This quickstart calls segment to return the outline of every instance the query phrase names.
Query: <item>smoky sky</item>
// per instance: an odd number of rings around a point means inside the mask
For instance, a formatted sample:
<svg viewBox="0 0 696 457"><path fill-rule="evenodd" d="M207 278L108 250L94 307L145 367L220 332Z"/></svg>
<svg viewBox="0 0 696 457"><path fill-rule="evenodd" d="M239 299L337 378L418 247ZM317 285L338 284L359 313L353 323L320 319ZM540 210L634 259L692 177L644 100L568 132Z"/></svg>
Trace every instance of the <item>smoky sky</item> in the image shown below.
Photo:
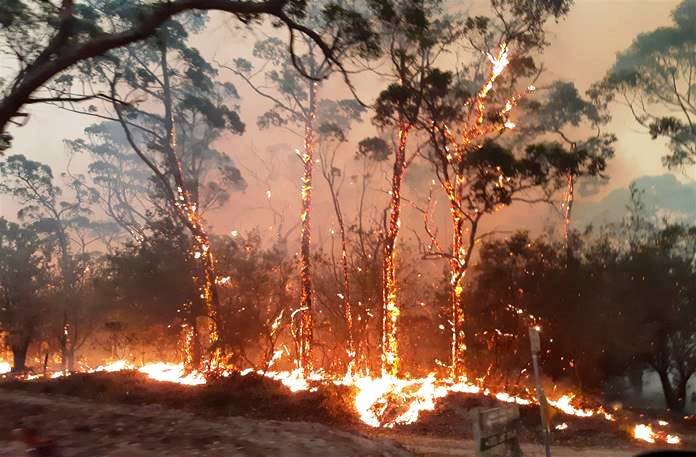
<svg viewBox="0 0 696 457"><path fill-rule="evenodd" d="M225 135L216 146L233 158L249 185L244 192L235 192L225 207L207 215L207 220L215 232L245 231L257 228L271 237L282 231L291 234L299 218L301 164L294 150L302 148L302 135L276 129L258 130L256 118L272 105L256 95L228 70L220 69L220 81L234 83L241 96L241 116L247 127L243 136ZM547 81L558 79L573 81L582 92L603 77L614 61L616 53L628 47L636 35L670 23L670 13L679 0L578 0L566 19L548 27L550 45L542 56ZM48 163L58 176L69 164L73 172L85 172L87 156L69 156L62 140L80 138L84 128L97 120L48 106L33 106L28 125L10 130L16 139L8 154L23 154L34 160ZM583 217L587 218L589 202L598 201L601 206L613 191L626 188L631 181L641 176L666 174L659 159L666 150L664 144L653 140L638 127L624 107L615 104L612 108L613 120L607 129L618 136L617 154L609 166L609 182L596 194L583 200ZM249 30L222 14L212 14L205 30L192 38L192 43L212 62L229 63L237 57L248 57L254 42L268 33L279 33L268 29ZM348 142L338 151L336 165L343 169L340 196L347 219L355 220L364 164L355 158L356 141L377 132L371 125L368 112L361 123L352 130ZM402 227L406 236L415 235L422 229L422 218L416 207L429 187L430 176L427 165L415 163L407 176ZM488 228L537 230L557 222L555 214L547 208L518 205L500 212L487 222ZM330 238L335 219L327 187L317 166L315 177L313 228L315 242L325 245ZM365 220L377 223L387 200L389 163L369 165L369 205ZM350 76L360 98L369 103L388 82L372 73L364 72ZM341 80L332 80L321 88L320 96L348 98L349 94ZM6 196L0 200L0 214L13 219L17 206ZM467 2L452 1L452 11L485 7L486 1ZM445 205L441 204L436 210L438 221L446 220ZM680 174L671 185L680 185L686 178Z"/></svg>

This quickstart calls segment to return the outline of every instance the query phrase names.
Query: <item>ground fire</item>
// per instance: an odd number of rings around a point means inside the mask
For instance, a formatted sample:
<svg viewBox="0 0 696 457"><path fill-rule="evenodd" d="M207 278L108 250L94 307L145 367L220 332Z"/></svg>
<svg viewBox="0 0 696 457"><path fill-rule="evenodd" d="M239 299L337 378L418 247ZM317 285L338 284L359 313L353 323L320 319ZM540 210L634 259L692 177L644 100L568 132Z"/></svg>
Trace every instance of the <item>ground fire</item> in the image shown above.
<svg viewBox="0 0 696 457"><path fill-rule="evenodd" d="M401 379L387 375L377 378L355 375L334 380L320 372L313 372L305 379L304 370L299 369L289 372L255 372L282 383L292 392L315 390L324 383L351 386L355 391L353 406L357 415L363 423L371 427L386 428L417 422L422 412L435 410L437 402L451 393L465 393L490 397L502 402L523 405L536 404L537 400L530 394L511 395L505 392L496 392L469 382L465 378L456 383L449 380L439 380L433 375L419 379ZM652 424L631 424L618 413L609 413L602 405L592 408L574 405L575 394L569 393L556 398L547 400L550 405L568 415L580 418L601 417L615 427L629 427L632 439L652 444L658 443L672 445L679 445L682 439L677 435L669 432L667 422L658 419ZM206 376L198 372L187 372L185 365L159 362L137 367L126 361L120 360L93 368L86 368L84 372L91 373L136 370L153 380L195 386L206 383ZM49 377L56 378L70 375L62 372L55 372ZM0 368L9 373L9 365L0 361ZM555 428L564 431L569 426L563 422ZM255 371L248 369L241 371L242 376ZM30 381L41 377L29 375L26 379ZM220 374L227 377L231 372L223 370Z"/></svg>

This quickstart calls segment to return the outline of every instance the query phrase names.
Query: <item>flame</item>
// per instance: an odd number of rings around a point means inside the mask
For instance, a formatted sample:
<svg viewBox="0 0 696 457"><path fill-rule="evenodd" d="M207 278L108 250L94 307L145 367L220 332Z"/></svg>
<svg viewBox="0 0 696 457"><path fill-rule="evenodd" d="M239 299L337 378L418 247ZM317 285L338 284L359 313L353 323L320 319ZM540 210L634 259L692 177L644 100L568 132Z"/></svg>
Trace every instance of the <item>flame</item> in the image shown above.
<svg viewBox="0 0 696 457"><path fill-rule="evenodd" d="M198 385L206 383L205 377L200 372L194 371L187 373L183 364L171 364L162 362L145 365L137 371L147 375L150 378L159 381L166 381L189 385Z"/></svg>
<svg viewBox="0 0 696 457"><path fill-rule="evenodd" d="M88 370L91 372L116 372L120 371L134 369L127 361L123 360L118 360L116 361L105 365L99 366L92 370Z"/></svg>
<svg viewBox="0 0 696 457"><path fill-rule="evenodd" d="M652 429L650 425L643 424L639 424L634 427L633 434L634 438L653 444L655 443L655 437L654 439L655 434Z"/></svg>
<svg viewBox="0 0 696 457"><path fill-rule="evenodd" d="M407 424L415 422L418 418L421 411L430 411L435 409L435 400L448 394L447 388L436 383L436 377L432 374L423 379L405 380L386 374L379 378L358 377L353 380L358 392L356 396L354 405L362 421L368 425L375 427L385 427L390 428L397 424Z"/></svg>
<svg viewBox="0 0 696 457"><path fill-rule="evenodd" d="M12 367L10 363L6 362L7 361L0 360L0 375L5 374L10 372Z"/></svg>
<svg viewBox="0 0 696 457"><path fill-rule="evenodd" d="M316 391L320 384L346 385L355 389L354 408L361 421L372 427L392 428L400 424L410 424L416 422L423 411L434 411L438 400L452 393L464 393L492 397L502 402L523 405L538 404L537 400L527 391L517 394L501 391L496 392L472 382L463 377L456 381L438 378L433 372L424 378L405 379L387 374L377 377L347 373L343 378L333 379L321 370L313 371L306 377L302 366L290 371L262 371L249 368L238 372L243 376L253 373L273 379L285 385L291 392ZM162 362L150 363L138 368L123 359L83 371L91 373L98 372L116 372L124 370L136 370L154 381L170 382L193 386L207 383L204 375L197 371L187 371L183 363L178 364ZM576 394L566 393L559 397L547 400L549 405L569 415L581 418L595 417L613 422L618 420L601 405L595 408L581 407L575 403ZM649 424L636 424L630 426L632 437L638 441L676 445L681 443L681 437L662 430L656 430ZM10 363L0 361L0 373L9 371ZM71 375L62 371L51 374L50 379ZM555 426L555 430L567 430L568 424L564 422ZM661 428L670 424L662 419L655 422ZM29 375L24 379L31 380L40 377L35 375ZM226 371L221 374L227 376L232 372Z"/></svg>
<svg viewBox="0 0 696 457"><path fill-rule="evenodd" d="M257 374L264 375L280 382L287 387L293 392L306 391L316 391L318 388L310 386L310 382L321 382L324 378L320 371L310 373L309 376L305 377L303 368L297 368L289 372L285 371L271 371L267 372L257 371Z"/></svg>
<svg viewBox="0 0 696 457"><path fill-rule="evenodd" d="M157 362L143 365L142 367L138 368L126 360L116 360L116 361L91 369L85 370L90 373L101 372L106 372L110 373L127 370L136 370L153 380L165 382L170 382L188 385L198 385L205 384L206 380L202 373L195 371L188 372L182 362L178 364L162 362ZM50 377L54 378L63 376L63 372L56 372Z"/></svg>
<svg viewBox="0 0 696 457"><path fill-rule="evenodd" d="M592 417L596 412L590 409L585 409L574 407L571 402L575 396L571 394L567 394L562 396L556 400L548 400L548 403L558 409L569 415L580 417Z"/></svg>
<svg viewBox="0 0 696 457"><path fill-rule="evenodd" d="M632 434L635 439L652 444L656 443L658 440L672 445L676 445L681 443L681 439L679 436L667 433L663 431L655 431L650 424L638 424L634 426ZM663 427L668 425L668 422L659 419L658 425Z"/></svg>

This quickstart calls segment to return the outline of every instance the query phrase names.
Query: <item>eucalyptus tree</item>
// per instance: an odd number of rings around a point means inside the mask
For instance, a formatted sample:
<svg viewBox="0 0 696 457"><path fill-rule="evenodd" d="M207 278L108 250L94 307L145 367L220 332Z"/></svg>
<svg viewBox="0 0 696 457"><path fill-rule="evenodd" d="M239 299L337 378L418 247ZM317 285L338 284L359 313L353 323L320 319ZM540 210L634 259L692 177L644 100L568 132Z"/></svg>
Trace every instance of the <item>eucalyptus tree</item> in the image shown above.
<svg viewBox="0 0 696 457"><path fill-rule="evenodd" d="M106 121L85 128L85 138L65 141L73 153L88 153L91 160L88 166L89 179L85 184L93 187L98 193L99 205L107 216L115 222L121 230L128 234L131 239L144 240L146 233L146 229L152 210L158 203L154 198L153 185L149 170L129 145L124 132L119 123Z"/></svg>
<svg viewBox="0 0 696 457"><path fill-rule="evenodd" d="M376 101L373 122L380 130L393 129L398 133L394 148L393 163L389 193L390 197L384 220L384 249L382 271L382 289L383 301L381 313L382 321L382 373L395 376L399 370L398 341L397 334L400 309L398 297L396 244L400 228L401 204L401 187L408 163L407 148L411 133L418 128L426 89L429 84L430 76L438 59L456 39L460 28L456 21L444 14L442 0L401 0L390 2L384 2L380 30L387 60L390 83L379 95ZM374 138L362 145L371 147L379 145Z"/></svg>
<svg viewBox="0 0 696 457"><path fill-rule="evenodd" d="M345 326L347 359L346 372L350 375L353 371L357 354L354 338L353 322L354 318L353 307L351 300L351 274L348 247L348 232L343 208L340 197L340 193L346 178L345 168L340 168L336 161L337 154L343 144L347 142L346 134L336 125L326 125L319 127L319 161L322 175L328 186L339 232L340 242L340 254L341 274L339 275L335 266L333 240L334 232L332 228L331 259L333 263L334 276L340 284L339 298L343 301L343 322Z"/></svg>
<svg viewBox="0 0 696 457"><path fill-rule="evenodd" d="M515 154L511 149L493 141L507 130L514 128L510 115L524 93L524 88L540 72L533 56L547 45L544 27L549 20L559 20L570 10L570 1L537 2L524 0L491 0L489 15L466 17L462 20L460 36L453 46L459 58L456 68L446 69L433 68L429 74L420 121L428 133L429 147L425 155L432 165L436 178L448 201L452 226L452 240L449 252L438 248L437 239L430 243L438 252L430 253L448 259L450 264L451 350L451 372L455 377L463 374L466 345L466 321L462 299L464 288L464 277L479 235L480 222L483 217L512 202L512 196L543 183L545 170L524 154Z"/></svg>
<svg viewBox="0 0 696 457"><path fill-rule="evenodd" d="M311 369L311 347L313 340L313 312L314 305L311 257L311 209L317 131L325 128L345 134L351 123L359 118L364 108L353 98L335 100L322 96L322 85L328 78L342 70L332 57L325 54L317 42L307 36L301 39L302 51L297 54L288 55L283 41L274 36L256 42L252 55L262 63L258 72L251 61L241 58L235 59L232 65L224 66L250 86L254 93L270 101L273 106L258 118L258 126L263 129L272 127L285 128L294 133L297 128L303 129L303 148L297 152L303 166L303 174L301 180L301 231L299 269L301 289L297 317L298 323L293 325L296 344L298 364L307 375ZM343 40L344 32L340 23L328 22L318 9L309 11L308 23L328 42L332 43L333 55L340 58L349 58L363 45L363 41ZM265 80L261 83L256 77L261 72ZM346 303L346 316L348 316L350 305Z"/></svg>
<svg viewBox="0 0 696 457"><path fill-rule="evenodd" d="M86 243L80 243L81 233L89 229L90 222L88 217L92 214L92 207L96 201L96 195L92 190L84 186L78 177L67 176L69 194L64 197L64 189L55 183L53 173L49 166L29 159L22 155L13 155L0 162L0 175L4 179L0 187L0 192L14 198L21 207L17 213L18 220L33 224L33 228L43 235L43 240L49 252L55 253L55 263L59 273L55 278L57 307L50 310L57 314L56 321L61 324L53 330L53 336L58 344L64 370L74 370L75 352L84 344L89 333L89 319L85 319L84 309L87 304L82 302L81 292L85 289L89 271L89 254L86 250Z"/></svg>
<svg viewBox="0 0 696 457"><path fill-rule="evenodd" d="M228 13L241 24L256 25L264 18L270 18L275 27L287 29L290 37L289 53L294 55L294 42L305 36L311 38L331 62L341 68L342 64L335 52L334 43L327 43L319 34L304 23L308 2L301 0L264 0L256 2L231 0L160 0L153 2L137 0L122 1L118 0L68 0L54 1L32 0L5 0L0 5L0 50L15 71L0 82L0 150L8 149L12 140L8 125L23 126L29 115L24 109L35 103L77 103L96 98L110 98L106 93L93 94L56 84L64 73L82 62L102 56L113 50L145 40L160 33L163 25L180 14L190 12L197 14L214 10ZM374 51L374 35L364 14L356 9L343 6L342 2L327 2L323 10L324 19L345 30L340 42L354 41L364 54Z"/></svg>
<svg viewBox="0 0 696 457"><path fill-rule="evenodd" d="M586 192L593 192L604 177L603 173L607 163L614 155L614 145L617 139L615 135L604 130L610 119L607 97L595 88L590 89L583 97L572 82L556 81L545 88L537 89L537 96L521 101L524 122L519 129L520 133L518 137L523 144L536 143L533 147L534 156L547 167L553 167L565 183L550 180L544 185L545 197L562 216L566 247L569 257L571 248L570 227L574 200L577 186ZM555 204L552 195L559 187L565 187L564 197L560 205ZM519 196L517 200L532 201Z"/></svg>
<svg viewBox="0 0 696 457"><path fill-rule="evenodd" d="M134 189L123 190L120 175L125 164L131 177L139 178L140 188L147 188L153 206L170 214L180 227L190 232L192 243L190 254L195 260L194 276L203 302L186 301L188 321L184 326L187 360L187 366L196 369L204 368L203 352L207 352L210 364L220 362L221 350L218 344L220 325L216 267L203 215L206 210L222 205L229 197L229 192L244 183L240 173L226 153L215 148L213 143L226 133L241 134L245 128L237 113L237 94L233 85L217 83L217 70L188 44L189 31L202 30L206 17L189 15L163 25L157 34L138 45L117 50L100 59L82 66L80 76L95 79L108 86L110 107L105 109L92 105L76 111L116 122L122 131L115 131L110 124L98 124L87 128L87 138L70 142L73 150L89 152L95 159L90 170L96 183L104 189L107 213L111 211L122 224L137 234L148 214L138 210L129 195ZM116 193L116 207L109 205L109 196ZM142 179L144 170L149 176L151 185ZM132 160L136 157L140 160L138 165Z"/></svg>
<svg viewBox="0 0 696 457"><path fill-rule="evenodd" d="M50 282L50 256L47 256L40 235L33 224L18 224L0 217L0 329L5 335L5 343L12 352L13 359L12 372L22 372L26 370L26 359L30 344L39 337L47 306L47 293Z"/></svg>
<svg viewBox="0 0 696 457"><path fill-rule="evenodd" d="M629 48L618 54L615 64L598 86L609 91L620 102L628 106L636 121L649 132L653 139L661 138L668 142L669 152L662 160L668 168L696 164L696 0L683 0L672 12L672 24L638 35Z"/></svg>

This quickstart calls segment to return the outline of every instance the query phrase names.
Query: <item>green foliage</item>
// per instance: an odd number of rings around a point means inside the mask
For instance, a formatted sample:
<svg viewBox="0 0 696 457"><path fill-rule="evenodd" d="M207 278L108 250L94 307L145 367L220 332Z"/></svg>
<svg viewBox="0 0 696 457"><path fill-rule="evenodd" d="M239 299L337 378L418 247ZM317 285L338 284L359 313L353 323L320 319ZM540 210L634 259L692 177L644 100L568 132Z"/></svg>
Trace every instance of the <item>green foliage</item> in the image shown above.
<svg viewBox="0 0 696 457"><path fill-rule="evenodd" d="M83 186L76 178L68 182L73 192L73 199L63 199L63 189L54 183L54 178L51 168L47 165L28 159L22 155L13 155L0 162L0 174L4 179L0 187L0 193L8 194L15 198L22 207L18 211L17 215L20 220L26 220L40 223L44 228L52 232L62 232L71 227L85 226L87 216L91 214L91 205L97 200L94 192Z"/></svg>
<svg viewBox="0 0 696 457"><path fill-rule="evenodd" d="M431 92L442 98L450 88L454 74L435 69L435 60L448 44L452 44L461 34L460 26L457 21L444 14L441 0L405 0L392 3L392 12L382 19L380 26L385 36L383 46L388 49L393 81L381 92L376 101L373 122L380 127L397 125L403 121L413 124L419 123L420 110L427 92Z"/></svg>
<svg viewBox="0 0 696 457"><path fill-rule="evenodd" d="M513 380L529 363L527 328L540 323L543 329L545 351L542 355L545 372L556 379L567 379L590 391L599 391L610 376L625 374L628 370L650 367L659 372L668 373L671 380L665 387L668 403L676 411L683 407L684 395L677 393L680 387L696 370L696 290L693 286L696 273L692 260L696 245L696 231L693 227L666 225L661 228L638 223L640 209L639 205L625 224L597 236L573 237L574 257L568 258L561 243L542 238L534 240L525 233L518 233L509 238L487 242L481 247L479 263L473 270L466 300L472 332L469 343L473 367L501 380Z"/></svg>
<svg viewBox="0 0 696 457"><path fill-rule="evenodd" d="M333 100L325 98L320 94L318 100L310 100L310 85L317 84L320 93L321 83L339 70L313 42L304 39L302 51L295 50L296 55L288 56L286 43L274 36L256 42L253 49L253 56L267 69L264 73L265 83L259 84L253 80L254 64L245 58L236 58L228 68L252 87L257 94L273 102L273 107L259 116L256 124L263 129L274 127L302 127L315 115L320 125L324 125L324 129L332 126L332 137L345 135L350 128L351 124L359 119L365 108L354 99ZM355 41L343 41L344 37L359 33L354 30L337 29L337 23L332 23L316 11L311 11L306 18L307 24L325 36L330 37L337 53L348 55L355 52L360 54L373 52L366 49L357 49L365 43L366 38ZM329 4L324 12L330 16L339 15L334 19L340 22L353 20L343 16L348 11L341 7Z"/></svg>
<svg viewBox="0 0 696 457"><path fill-rule="evenodd" d="M614 134L602 131L610 119L606 95L592 87L583 97L572 82L556 81L548 88L521 102L524 122L519 131L519 137L526 142L525 151L526 156L539 167L539 173L547 172L548 178L544 186L547 193L551 193L555 190L564 186L568 176L579 178L580 190L586 193L593 191L608 178L604 175L608 162L614 157L617 138ZM589 135L582 131L592 131Z"/></svg>
<svg viewBox="0 0 696 457"><path fill-rule="evenodd" d="M90 167L92 178L102 193L102 205L108 215L133 236L141 236L148 212L171 198L177 187L173 160L180 163L183 183L201 212L220 207L230 198L231 192L244 189L246 185L240 171L226 152L216 148L212 145L227 134L243 134L245 126L238 114L238 92L232 84L217 82L217 70L197 50L188 44L189 31L202 27L204 17L183 16L179 21L169 21L158 34L140 45L114 51L104 59L89 66L90 73L113 85L114 90L130 94L128 104L119 107L124 119L119 128L109 123L96 124L85 129L89 139L68 142L74 152L87 152L94 160ZM167 121L161 113L171 106L176 147L171 158L168 154Z"/></svg>
<svg viewBox="0 0 696 457"><path fill-rule="evenodd" d="M358 152L355 158L364 157L377 162L385 161L391 153L391 148L385 140L379 137L369 137L360 141L358 145Z"/></svg>
<svg viewBox="0 0 696 457"><path fill-rule="evenodd" d="M188 253L191 241L183 233L182 229L167 218L157 218L149 223L146 231L148 235L139 242L130 241L114 252L106 256L106 263L101 272L98 284L100 296L110 303L109 310L112 319L127 322L131 328L137 327L144 331L150 326L172 326L172 333L176 336L180 323L189 322L190 317L186 312L187 304L198 303L200 298L192 278L195 262Z"/></svg>
<svg viewBox="0 0 696 457"><path fill-rule="evenodd" d="M213 237L212 246L215 251L219 277L229 279L220 288L223 323L222 345L230 355L232 363L243 365L251 364L259 368L264 368L274 351L280 348L277 342L281 337L285 345L290 337L286 331L289 325L294 295L292 288L295 264L283 245L279 244L263 247L259 231L254 231L246 235L233 238L223 236Z"/></svg>
<svg viewBox="0 0 696 457"><path fill-rule="evenodd" d="M692 76L696 68L696 2L692 0L683 0L672 13L673 25L638 35L628 49L619 54L614 65L599 86L606 93L616 96L629 105L637 122L647 129L654 139L663 138L669 141L670 153L663 157L663 162L668 168L696 164L696 108L693 103L696 91Z"/></svg>
<svg viewBox="0 0 696 457"><path fill-rule="evenodd" d="M0 331L7 335L4 342L13 351L15 371L24 369L26 354L29 344L39 335L41 328L45 323L46 298L49 287L50 269L49 261L43 250L44 246L35 227L13 223L0 217L0 298Z"/></svg>

